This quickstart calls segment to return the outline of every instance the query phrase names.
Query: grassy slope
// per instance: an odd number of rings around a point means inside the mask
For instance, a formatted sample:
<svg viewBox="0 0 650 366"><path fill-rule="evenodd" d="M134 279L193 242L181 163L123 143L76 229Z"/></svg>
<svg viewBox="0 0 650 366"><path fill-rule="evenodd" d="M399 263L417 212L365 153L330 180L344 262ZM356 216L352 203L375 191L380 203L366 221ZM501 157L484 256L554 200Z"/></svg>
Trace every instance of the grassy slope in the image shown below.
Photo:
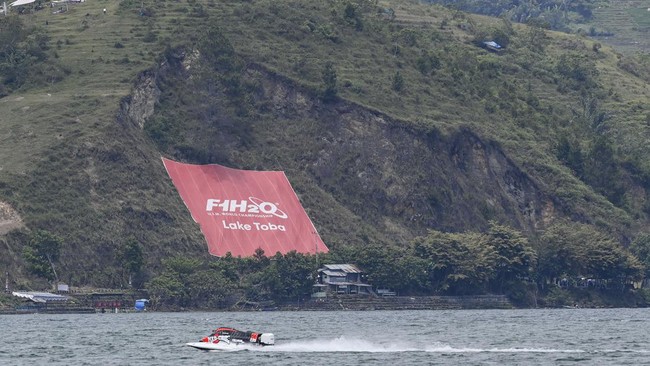
<svg viewBox="0 0 650 366"><path fill-rule="evenodd" d="M141 41L146 34L144 22L133 11L118 15L118 3L102 1L71 5L67 13L51 14L48 9L26 16L25 20L46 28L60 61L72 71L63 82L15 93L2 100L0 159L3 163L2 179L5 196L22 215L29 228L45 228L63 236L66 242L61 262L62 274L75 267L74 276L63 279L74 282L92 281L115 285L121 280L113 274L114 249L129 236L137 237L145 246L145 251L155 263L161 254L188 250L204 254L204 243L167 179L157 152L141 134L117 124L116 117L121 98L129 94L137 73L152 66L161 49L159 44ZM20 253L20 243L9 242L9 250L15 256ZM121 42L125 48L115 48L115 42ZM101 14L105 6L107 14Z"/></svg>
<svg viewBox="0 0 650 366"><path fill-rule="evenodd" d="M2 161L6 163L5 171L12 173L23 173L46 155L49 150L68 139L78 142L85 139L94 141L105 132L101 128L113 122L119 99L130 92L133 78L137 72L151 64L151 57L146 63L116 64L117 60L127 56L128 51L114 48L115 42L128 35L134 20L113 16L100 17L101 9L105 5L113 12L118 4L106 2L72 5L67 13L52 15L48 9L26 16L23 20L44 27L51 37L50 46L55 49L61 63L70 68L73 73L62 82L30 90L24 93L18 92L2 100L4 112L1 117L2 127L9 132L3 134ZM83 30L82 21L87 21L89 28ZM86 17L86 13L95 15Z"/></svg>
<svg viewBox="0 0 650 366"><path fill-rule="evenodd" d="M384 112L413 123L431 125L443 130L465 124L486 136L502 143L510 154L540 179L558 185L556 194L570 194L569 201L579 197L579 206L590 206L589 201L598 200L565 170L557 167L557 163L550 154L557 135L563 131L558 127L567 124L572 116L570 110L579 107L579 96L575 94L561 94L556 91L557 86L547 80L553 76L545 75L531 79L531 73L516 67L514 72L502 72L496 80L485 80L496 88L505 80L523 93L528 84L550 112L548 115L530 114L515 118L500 114L492 115L482 112L485 101L457 94L453 86L456 81L443 74L426 81L413 66L412 61L421 49L426 49L461 54L455 61L472 60L520 65L528 58L539 58L539 55L527 55L525 49L512 47L511 51L501 58L468 44L471 36L456 26L466 21L462 19L452 20L445 30L438 29L442 19L451 19L451 15L443 9L406 2L384 2L398 12L397 23L392 31L369 29L360 36L350 27L337 27L340 42L335 43L304 31L305 20L299 8L308 6L298 2L274 12L274 6L262 1L257 3L258 9L242 10L232 15L225 9L219 12L237 49L243 54L304 82L315 84L319 82L319 71L327 60L334 60L339 74L339 80L350 81L351 86L341 89L342 95L361 104L380 108ZM619 76L616 53L606 49L597 55L590 53L591 40L579 40L560 34L554 34L552 43L539 61L551 66L561 53L569 53L577 49L598 62L603 72L602 83L606 85L617 79L608 77L609 73ZM643 82L627 75L626 82L612 86L620 101L606 100L614 108L620 108L633 99L647 100L648 94ZM600 214L623 225L630 224L624 213L601 200L599 205ZM405 47L400 40L400 34L411 28L422 30L416 47ZM636 133L645 130L641 124L641 116L636 114L631 128L620 137L622 141L648 135ZM402 94L390 90L391 77L399 70L408 86ZM472 17L479 26L488 28L498 21L479 17ZM317 27L330 25L331 19L314 16L310 19ZM396 44L401 46L401 56L391 57L391 47ZM419 16L415 23L399 16L407 12ZM641 155L647 153L647 146L635 145ZM454 38L462 42L453 42L453 49L445 48ZM264 33L258 31L261 23L265 24ZM434 26L421 29L423 23ZM615 124L623 121L611 121Z"/></svg>
<svg viewBox="0 0 650 366"><path fill-rule="evenodd" d="M225 4L215 4L220 23L240 53L251 60L259 62L306 85L317 86L320 81L320 72L327 61L334 61L339 77L342 95L360 104L379 109L402 120L427 128L432 126L445 131L465 125L487 137L499 141L518 162L576 210L576 216L595 216L623 227L632 225L627 215L587 189L553 158L552 150L557 137L571 129L572 110L579 109L580 97L576 92L559 93L552 73L553 65L562 53L578 53L600 64L603 85L619 79L621 72L616 65L618 58L612 50L604 49L597 53L591 50L592 42L556 33L544 55L528 54L521 38L505 55L495 56L468 43L472 36L458 27L471 21L463 18L452 19L452 14L440 8L400 2L383 4L396 9L398 19L387 25L367 22L364 32L358 32L350 25L340 19L342 6L334 3L309 5L299 2L282 3L259 1L254 6L247 4L234 8ZM470 68L494 62L501 67L496 78L483 79L497 94L503 81L520 95L526 94L526 88L541 99L542 107L536 111L527 110L515 117L502 113L489 114L483 111L486 104L498 101L500 97L489 96L483 100L463 92L463 83L472 84L471 80L457 80L450 77L449 65L464 62ZM632 98L647 99L642 82L627 75L621 79L627 84L614 86L611 92L615 98L606 98L601 101L616 109ZM415 69L413 60L423 49L441 54L447 65L432 77L424 77ZM634 122L622 117L631 129L626 132L611 128L623 140L645 136L632 131L642 130L641 115L636 113ZM404 76L406 88L400 94L391 90L391 79L397 70ZM487 29L500 25L498 20L474 17L476 25ZM405 45L402 38L410 30L417 32L417 46ZM255 167L256 157L246 160L242 157L236 164ZM633 145L641 155L647 151L643 144ZM620 123L618 110L611 122L613 126ZM452 21L441 31L440 25L444 18ZM338 10L339 17L328 15L331 8ZM391 51L396 44L401 48L397 56ZM519 32L526 33L525 27L519 27Z"/></svg>
<svg viewBox="0 0 650 366"><path fill-rule="evenodd" d="M130 234L140 238L152 258L180 251L204 253L204 245L164 173L155 147L138 131L115 123L120 98L127 96L138 73L153 66L166 45L193 42L201 36L201 27L209 21L217 22L243 57L260 63L307 86L318 87L324 62L334 60L342 96L414 124L448 131L464 125L501 144L512 158L579 212L583 210L618 227L632 225L629 216L590 191L552 158L552 145L578 104L578 95L561 95L542 69L527 71L524 64L537 57L515 44L508 53L499 57L469 44L471 35L457 27L468 19L455 19L443 9L409 2L382 2L398 11L395 23L373 29L373 22L368 22L363 32L356 32L353 26L332 22L330 8L343 9L333 2L273 1L214 1L185 3L157 2L151 5L155 17L139 17L136 3L120 8L119 3L99 0L70 6L68 13L54 15L45 10L26 17L30 22L47 28L59 58L72 72L63 82L19 92L0 100L0 148L1 182L5 183L2 197L10 201L24 217L28 227L46 227L65 236L70 245L66 253L80 252L88 262L83 264L62 261L65 268L81 267L78 281L90 280L98 265L110 264L113 247ZM548 63L584 44L585 54L597 61L603 83L613 90L612 97L602 102L615 112L611 125L620 147L648 157L648 129L637 106L649 100L648 84L617 69L618 56L606 47L597 55L589 53L591 42L556 34L540 62ZM446 70L426 79L413 67L413 60L423 49L457 55L454 61L496 63L502 66L498 78L484 80L497 90L504 82L518 91L530 90L540 98L546 112L528 110L516 117L485 112L485 106L496 98L482 100L464 95ZM304 203L325 202L332 197L318 190L315 195L305 190L313 184L303 177ZM391 81L397 70L403 75L407 87L400 94L391 90ZM239 164L274 169L274 161L254 163L255 156L240 156ZM417 46L404 45L402 38L409 28L418 32ZM330 219L340 213L324 213L319 223L331 231L337 230ZM474 17L476 24L487 29L499 23L493 19ZM195 17L199 4L211 17ZM443 19L451 20L447 28L439 29ZM89 252L98 251L105 259L93 257ZM393 46L400 45L400 56L395 56ZM315 25L318 32L309 31L309 24ZM289 157L296 152L286 151L282 156ZM334 43L325 33L338 37Z"/></svg>

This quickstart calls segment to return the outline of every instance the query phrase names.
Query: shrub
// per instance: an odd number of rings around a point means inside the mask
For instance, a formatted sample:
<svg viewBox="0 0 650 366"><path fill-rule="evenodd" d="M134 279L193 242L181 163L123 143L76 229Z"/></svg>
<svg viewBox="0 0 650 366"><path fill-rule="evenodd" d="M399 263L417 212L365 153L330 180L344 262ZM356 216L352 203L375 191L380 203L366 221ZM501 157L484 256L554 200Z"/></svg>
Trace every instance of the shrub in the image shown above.
<svg viewBox="0 0 650 366"><path fill-rule="evenodd" d="M400 72L401 71L397 71L393 77L392 84L392 89L395 91L399 92L403 90L404 86L404 80Z"/></svg>

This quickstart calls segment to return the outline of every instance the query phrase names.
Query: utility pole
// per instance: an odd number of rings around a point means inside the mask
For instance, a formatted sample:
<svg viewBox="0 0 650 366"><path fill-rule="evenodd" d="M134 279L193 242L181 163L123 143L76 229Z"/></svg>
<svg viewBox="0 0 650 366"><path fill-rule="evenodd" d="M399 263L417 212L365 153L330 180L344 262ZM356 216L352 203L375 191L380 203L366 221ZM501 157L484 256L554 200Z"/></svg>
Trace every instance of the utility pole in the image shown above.
<svg viewBox="0 0 650 366"><path fill-rule="evenodd" d="M317 238L318 234L314 227L314 231L312 231L312 236L314 243L315 251L315 255L317 270L319 266L318 243L318 242Z"/></svg>

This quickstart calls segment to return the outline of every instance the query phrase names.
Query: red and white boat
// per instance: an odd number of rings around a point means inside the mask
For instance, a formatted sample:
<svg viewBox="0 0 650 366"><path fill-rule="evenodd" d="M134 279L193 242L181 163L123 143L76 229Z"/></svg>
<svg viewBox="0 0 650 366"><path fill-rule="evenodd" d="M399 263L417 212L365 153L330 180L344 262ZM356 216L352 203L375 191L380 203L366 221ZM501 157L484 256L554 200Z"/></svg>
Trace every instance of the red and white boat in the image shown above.
<svg viewBox="0 0 650 366"><path fill-rule="evenodd" d="M190 342L185 345L202 350L230 350L243 349L252 347L267 346L274 345L274 334L270 333L261 333L246 331L240 331L233 328L225 327L221 327L215 330L214 330L212 334L203 338L198 342Z"/></svg>

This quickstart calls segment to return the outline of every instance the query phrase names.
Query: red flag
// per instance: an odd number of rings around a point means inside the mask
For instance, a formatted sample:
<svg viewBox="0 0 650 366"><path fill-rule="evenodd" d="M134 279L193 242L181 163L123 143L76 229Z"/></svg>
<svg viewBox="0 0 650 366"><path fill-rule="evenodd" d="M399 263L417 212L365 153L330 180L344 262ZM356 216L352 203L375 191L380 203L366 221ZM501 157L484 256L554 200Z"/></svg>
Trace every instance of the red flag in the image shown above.
<svg viewBox="0 0 650 366"><path fill-rule="evenodd" d="M233 169L214 164L208 165L196 165L180 163L168 159L162 158L165 167L172 181L195 221L199 224L208 244L209 253L216 256L224 256L228 251L234 256L252 256L257 248L262 248L267 256L271 256L278 252L284 254L295 249L298 253L323 253L328 251L297 197L284 173L280 171L250 171Z"/></svg>

